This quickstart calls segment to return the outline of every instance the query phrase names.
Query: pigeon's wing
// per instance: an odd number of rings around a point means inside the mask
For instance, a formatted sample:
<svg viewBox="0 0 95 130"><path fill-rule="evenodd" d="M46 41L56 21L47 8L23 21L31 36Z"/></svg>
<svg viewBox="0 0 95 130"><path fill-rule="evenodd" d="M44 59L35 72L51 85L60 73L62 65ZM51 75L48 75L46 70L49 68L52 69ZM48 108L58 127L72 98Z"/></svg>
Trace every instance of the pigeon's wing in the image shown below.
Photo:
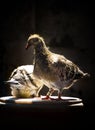
<svg viewBox="0 0 95 130"><path fill-rule="evenodd" d="M77 66L72 62L68 60L64 57L63 56L55 55L56 57L56 61L55 59L52 65L52 68L54 72L57 72L55 73L59 76L58 77L61 81L65 81L73 79L77 70Z"/></svg>

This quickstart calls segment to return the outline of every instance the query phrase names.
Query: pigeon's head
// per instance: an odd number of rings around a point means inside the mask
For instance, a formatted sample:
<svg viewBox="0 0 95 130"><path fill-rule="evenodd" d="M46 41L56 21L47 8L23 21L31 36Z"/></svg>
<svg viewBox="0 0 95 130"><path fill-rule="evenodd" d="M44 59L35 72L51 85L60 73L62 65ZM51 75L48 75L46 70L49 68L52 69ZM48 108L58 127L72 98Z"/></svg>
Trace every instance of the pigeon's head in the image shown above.
<svg viewBox="0 0 95 130"><path fill-rule="evenodd" d="M28 49L31 45L34 46L38 45L39 44L43 44L44 43L44 39L37 34L32 34L34 35L30 35L27 41L26 47L24 48Z"/></svg>

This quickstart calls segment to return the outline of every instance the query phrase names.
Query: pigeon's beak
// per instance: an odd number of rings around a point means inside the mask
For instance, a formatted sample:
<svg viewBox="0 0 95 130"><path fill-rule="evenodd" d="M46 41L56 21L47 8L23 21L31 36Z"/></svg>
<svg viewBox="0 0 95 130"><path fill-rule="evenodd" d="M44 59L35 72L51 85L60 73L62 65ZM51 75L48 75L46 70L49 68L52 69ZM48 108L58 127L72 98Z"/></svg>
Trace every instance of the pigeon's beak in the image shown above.
<svg viewBox="0 0 95 130"><path fill-rule="evenodd" d="M9 80L4 82L7 84L11 84L10 85L14 84L18 84L18 81L17 81L13 79Z"/></svg>
<svg viewBox="0 0 95 130"><path fill-rule="evenodd" d="M27 42L25 48L27 51L30 46L32 46L33 48L34 45L32 41L31 42Z"/></svg>
<svg viewBox="0 0 95 130"><path fill-rule="evenodd" d="M29 47L30 45L28 42L25 47L26 51Z"/></svg>

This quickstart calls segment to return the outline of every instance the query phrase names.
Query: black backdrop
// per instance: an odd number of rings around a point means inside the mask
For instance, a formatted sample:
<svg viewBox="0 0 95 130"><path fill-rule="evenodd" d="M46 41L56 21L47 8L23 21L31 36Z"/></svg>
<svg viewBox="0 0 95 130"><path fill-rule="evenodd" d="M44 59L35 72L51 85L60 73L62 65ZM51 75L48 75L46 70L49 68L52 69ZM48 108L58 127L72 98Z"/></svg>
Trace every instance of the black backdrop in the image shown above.
<svg viewBox="0 0 95 130"><path fill-rule="evenodd" d="M94 65L95 67L95 61L94 63L95 58L94 53L95 49L94 45L95 39L94 35L95 29L94 31L95 25L95 19L94 21L95 14L94 9L95 11L95 6L94 2L90 1L87 2L71 0L63 1L52 0L44 1L30 0L32 1L14 1L10 2L8 1L4 1L0 2L0 96L3 96L10 95L10 89L6 87L3 81L7 80L12 70L16 67L23 64L32 64L30 51L26 52L24 49L25 44L29 35L33 33L38 33L42 35L46 40L48 45L53 49L59 53L65 54L68 58L72 60L76 63L85 71L91 74L91 75L90 79L80 81L78 84L75 85L79 86L81 85L78 90L74 87L70 91L72 96L74 92L81 98L83 98L84 103L90 106L94 107L95 100L95 93L94 80L95 76L94 74L95 70Z"/></svg>

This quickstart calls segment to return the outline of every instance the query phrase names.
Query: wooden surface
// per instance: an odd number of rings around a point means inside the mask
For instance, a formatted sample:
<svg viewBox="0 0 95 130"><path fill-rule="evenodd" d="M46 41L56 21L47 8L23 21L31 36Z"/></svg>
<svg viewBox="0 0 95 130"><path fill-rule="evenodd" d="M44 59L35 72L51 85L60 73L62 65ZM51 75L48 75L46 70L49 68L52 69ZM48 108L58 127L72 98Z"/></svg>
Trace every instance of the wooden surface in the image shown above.
<svg viewBox="0 0 95 130"><path fill-rule="evenodd" d="M43 100L39 97L40 98L16 98L12 96L6 96L4 97L0 97L0 126L2 126L4 128L8 127L9 129L18 128L22 129L23 128L37 130L44 130L46 129L51 130L52 126L55 130L55 128L62 129L71 129L75 128L75 130L77 125L81 130L83 127L89 126L89 122L87 122L88 121L87 114L86 110L82 101L82 99L75 97L70 97L62 96L63 100L59 101L53 100ZM56 96L52 96L52 98L56 98ZM85 121L86 119L86 123L84 123Z"/></svg>
<svg viewBox="0 0 95 130"><path fill-rule="evenodd" d="M32 106L39 107L51 107L51 108L55 106L56 104L56 107L65 107L66 105L66 107L70 106L68 107L73 106L83 106L82 99L75 97L68 97L64 96L63 95L62 100L56 100L57 96L51 96L51 98L55 99L53 100L49 100L41 99L45 96L30 98L16 98L13 96L6 96L4 97L0 97L0 104L3 105L11 105L18 106L16 105L22 106L20 105L24 106L22 105L26 106L24 105L28 106L27 105L30 107L34 107Z"/></svg>

